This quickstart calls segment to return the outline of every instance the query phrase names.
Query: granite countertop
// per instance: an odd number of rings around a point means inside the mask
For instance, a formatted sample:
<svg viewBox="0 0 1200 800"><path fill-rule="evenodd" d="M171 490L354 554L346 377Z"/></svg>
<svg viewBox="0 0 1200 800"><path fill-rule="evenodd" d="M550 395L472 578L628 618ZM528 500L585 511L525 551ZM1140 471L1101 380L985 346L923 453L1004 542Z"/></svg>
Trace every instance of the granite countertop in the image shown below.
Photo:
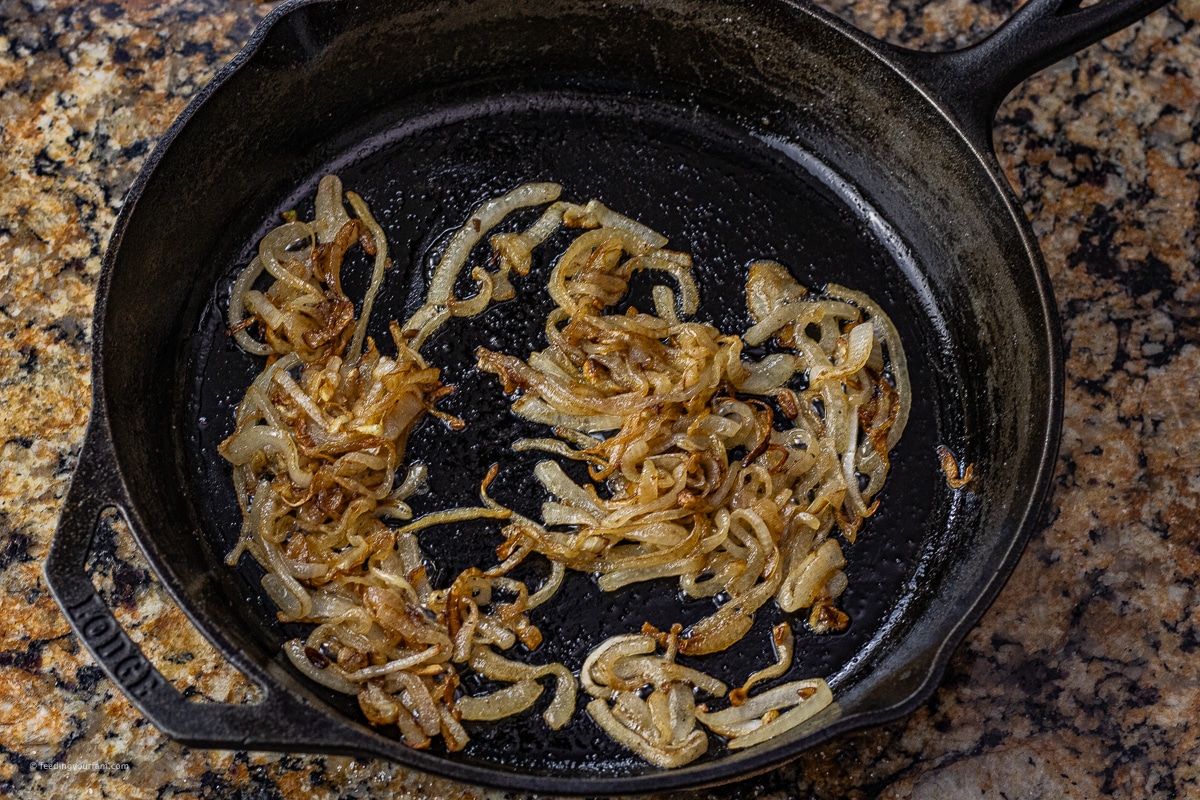
<svg viewBox="0 0 1200 800"><path fill-rule="evenodd" d="M1044 521L998 600L957 651L935 696L903 721L840 738L753 782L714 792L715 797L1183 798L1200 796L1200 633L1192 610L1198 606L1200 417L1200 0L1181 1L1028 81L1004 103L995 130L1000 159L1040 239L1061 311L1067 357L1065 421L1061 452ZM231 0L108 3L0 0L0 570L0 796L69 798L486 797L491 795L370 760L193 749L171 742L136 712L82 649L47 590L41 568L81 443L89 408L90 322L101 256L123 196L157 138L194 93L238 50L269 6ZM250 691L168 601L120 524L110 520L97 537L92 563L97 583L128 630L176 687L217 700L238 699ZM1012 1L822 0L823 5L861 28L893 42L941 49L977 39L1011 13Z"/></svg>

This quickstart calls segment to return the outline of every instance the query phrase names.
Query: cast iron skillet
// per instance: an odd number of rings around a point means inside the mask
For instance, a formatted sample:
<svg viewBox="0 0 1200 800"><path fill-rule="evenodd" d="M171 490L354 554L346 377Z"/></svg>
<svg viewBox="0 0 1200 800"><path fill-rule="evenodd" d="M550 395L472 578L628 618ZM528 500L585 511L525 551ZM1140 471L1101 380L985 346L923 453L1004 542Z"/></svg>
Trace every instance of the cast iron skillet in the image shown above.
<svg viewBox="0 0 1200 800"><path fill-rule="evenodd" d="M784 0L643 2L578 0L373 3L319 0L287 4L268 17L246 48L193 102L162 140L125 202L104 262L94 318L93 416L46 568L48 581L72 625L107 673L159 729L189 745L373 755L471 783L550 793L636 793L714 784L768 769L841 732L901 717L929 697L952 650L997 594L1035 525L1052 470L1060 430L1062 361L1055 309L1036 243L990 150L990 119L1003 96L1025 76L1151 12L1163 0L1032 1L982 44L953 54L921 54L881 44L813 7ZM479 201L528 180L558 180L570 199L597 197L665 233L699 263L703 319L742 329L744 268L752 258L775 257L811 287L834 281L872 294L898 324L908 352L916 398L909 430L896 450L881 509L849 550L851 586L843 602L854 623L842 636L803 636L793 676L828 675L838 703L783 738L734 755L715 742L706 758L675 772L650 768L609 742L581 711L564 732L550 733L535 714L474 730L464 752L413 751L365 725L355 706L297 677L278 649L297 630L276 623L253 564L222 565L239 523L228 475L214 448L232 427L232 406L261 364L233 349L220 321L231 278L280 211L303 204L328 170L366 197L388 232L397 266L375 309L376 332L418 304L432 256ZM463 435L425 424L414 436L411 455L433 463L428 509L470 500L489 462L510 460L494 494L531 511L539 501L525 462L506 454L509 441L530 432L506 413L498 388L469 369L478 343L521 355L536 347L546 300L531 277L516 300L442 334L426 351L460 390L445 405L472 422ZM151 565L187 615L231 662L264 689L260 704L191 704L150 665L103 605L84 569L94 529L106 507L122 511ZM606 634L698 618L712 606L681 603L668 583L602 596L587 576L575 576L538 621L549 641L529 658L574 666ZM470 562L493 563L496 531L482 526L421 539L443 581ZM735 684L770 658L766 632L781 612L764 609L744 644L698 665ZM976 467L969 492L948 489L933 450L941 442Z"/></svg>

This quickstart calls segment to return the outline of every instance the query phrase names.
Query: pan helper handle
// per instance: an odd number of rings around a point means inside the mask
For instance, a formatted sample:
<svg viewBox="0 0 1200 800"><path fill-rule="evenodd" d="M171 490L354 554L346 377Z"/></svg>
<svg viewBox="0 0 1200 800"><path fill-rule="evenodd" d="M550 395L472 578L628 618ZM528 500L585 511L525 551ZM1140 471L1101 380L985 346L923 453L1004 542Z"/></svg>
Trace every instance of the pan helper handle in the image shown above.
<svg viewBox="0 0 1200 800"><path fill-rule="evenodd" d="M304 699L257 674L249 677L264 688L262 702L242 704L189 702L152 664L118 622L93 585L86 566L94 533L104 510L117 508L132 528L138 523L127 511L128 503L116 469L110 433L103 416L94 413L45 566L46 581L73 629L112 682L164 734L191 746L285 750L321 747L328 749L350 746L371 750L362 733L320 717Z"/></svg>

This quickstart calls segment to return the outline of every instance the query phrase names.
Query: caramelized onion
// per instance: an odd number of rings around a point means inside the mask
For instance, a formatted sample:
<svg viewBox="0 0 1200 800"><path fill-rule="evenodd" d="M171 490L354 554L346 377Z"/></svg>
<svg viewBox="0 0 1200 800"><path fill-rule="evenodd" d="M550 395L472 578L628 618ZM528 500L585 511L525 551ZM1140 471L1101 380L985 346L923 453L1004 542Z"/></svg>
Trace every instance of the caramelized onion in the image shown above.
<svg viewBox="0 0 1200 800"><path fill-rule="evenodd" d="M433 272L424 303L404 324L390 324L394 355L384 355L365 332L389 260L386 236L363 200L328 175L318 185L314 221L291 221L266 234L256 257L234 282L228 317L231 334L246 351L271 358L239 406L235 431L220 447L231 465L246 524L229 560L248 553L268 571L262 583L285 620L316 623L310 637L285 644L289 659L303 674L337 691L354 694L372 724L396 726L407 745L426 748L439 735L455 751L469 739L459 720L495 722L534 706L551 676L555 691L542 717L552 729L566 725L576 708L576 679L563 664L531 665L499 654L518 643L534 651L544 636L527 612L553 599L568 569L593 573L602 591L671 576L687 596L720 601L713 611L690 626L611 636L586 656L579 676L592 718L607 734L657 766L680 767L707 751L709 729L737 749L755 745L806 721L833 701L823 679L793 681L750 696L751 689L789 673L796 643L788 625L774 629L775 663L752 672L722 712L696 707L695 692L724 697L727 686L684 660L728 649L748 634L758 610L773 599L787 613L808 609L810 631L840 630L850 619L833 604L848 586L838 534L851 543L875 507L912 400L904 353L894 325L869 297L833 284L811 293L776 262L751 263L744 293L753 325L739 335L691 318L700 306L690 255L668 250L665 236L593 199L582 206L558 200L558 184L530 183L480 205L451 237ZM488 496L495 466L481 484L482 507L436 510L415 519L407 500L423 487L428 469L404 464L408 435L428 415L456 430L467 424L434 406L450 389L419 351L436 329L516 295L510 273L529 274L533 251L561 226L583 229L555 262L545 285L555 306L545 320L546 348L518 355L478 348L478 368L499 379L517 414L551 430L513 444L586 465L588 479L578 484L552 459L538 463L533 473L549 495L536 521ZM504 522L498 565L467 568L444 589L432 586L416 532L482 519ZM341 286L341 260L357 242L375 259L359 318ZM550 203L525 231L490 236L493 259L485 265L470 265L472 251L511 211ZM550 574L535 593L508 574L534 552L550 560ZM654 272L653 314L622 306L637 272ZM459 672L468 669L504 685L479 697L459 694ZM961 480L949 451L940 455L951 487ZM464 269L477 287L468 298L454 294ZM761 357L746 357L746 345L771 348Z"/></svg>
<svg viewBox="0 0 1200 800"><path fill-rule="evenodd" d="M588 465L590 482L577 484L553 461L539 462L534 473L550 496L538 522L514 515L500 553L533 550L565 568L593 572L603 591L673 575L690 597L722 597L721 607L679 634L648 633L610 639L587 657L580 678L598 725L654 763L676 763L689 733L663 740L662 709L672 701L665 688L646 699L627 696L636 684L701 686L703 673L652 665L658 644L686 656L720 652L749 632L756 611L773 598L787 611L810 609L809 626L816 633L845 627L849 618L832 605L847 585L844 556L834 532L853 542L863 521L873 513L889 466L887 456L907 416L910 397L903 351L891 322L868 297L833 285L823 294L808 292L777 262L755 262L749 269L745 296L754 325L740 337L687 319L699 306L688 255L665 250L666 239L594 202L564 210L563 224L589 229L571 243L552 269L547 288L556 305L545 321L547 348L526 357L479 348L478 367L497 376L519 415L552 428L553 437L519 440L513 449L536 449ZM655 315L615 309L628 292L630 276L641 269L667 272L676 286L652 286ZM789 628L776 632L777 663L754 673L736 695L740 703L754 685L786 674L794 647ZM770 343L777 349L758 360L742 358L743 346ZM771 710L793 726L801 714ZM759 720L766 731L784 730L783 724ZM494 242L502 260L512 242Z"/></svg>
<svg viewBox="0 0 1200 800"><path fill-rule="evenodd" d="M469 739L458 718L499 719L526 708L543 691L536 678L553 676L556 694L545 714L548 724L561 728L574 712L574 678L561 664L530 667L476 651L522 643L535 648L542 638L525 611L550 599L562 582L563 570L557 565L536 595L505 575L523 556L511 558L487 574L468 569L446 592L432 589L415 532L477 519L510 519L512 512L495 506L435 511L394 530L382 520L413 516L405 500L422 489L428 470L413 464L396 486L409 432L426 415L438 417L454 428L463 424L433 406L449 390L395 323L390 326L396 355L383 355L365 331L388 261L385 235L360 196L346 193L355 217L346 213L340 181L330 175L319 183L314 222L288 222L264 236L258 256L235 280L228 319L237 341L251 353L272 356L239 405L234 432L219 448L231 465L246 523L228 563L248 553L268 571L261 582L284 620L317 624L309 636L284 644L289 661L304 675L333 690L356 695L366 720L377 725L396 725L405 743L422 749L441 734L450 750L462 749ZM489 273L480 276L483 296L463 305L448 293L477 232L473 227L459 234L431 292L434 306L455 305L456 314L477 314L492 300L498 281ZM340 275L342 256L358 241L375 259L360 318L354 319L352 302L342 293ZM477 661L492 678L513 684L496 692L491 700L464 698L464 709L455 709L459 665ZM479 214L490 228L510 209L557 192L556 186L519 190L501 204L486 204ZM559 223L552 218L529 235L529 247L539 243ZM493 585L518 596L515 602L493 601ZM275 281L264 289L253 288L265 272ZM263 343L249 336L252 326L263 334Z"/></svg>

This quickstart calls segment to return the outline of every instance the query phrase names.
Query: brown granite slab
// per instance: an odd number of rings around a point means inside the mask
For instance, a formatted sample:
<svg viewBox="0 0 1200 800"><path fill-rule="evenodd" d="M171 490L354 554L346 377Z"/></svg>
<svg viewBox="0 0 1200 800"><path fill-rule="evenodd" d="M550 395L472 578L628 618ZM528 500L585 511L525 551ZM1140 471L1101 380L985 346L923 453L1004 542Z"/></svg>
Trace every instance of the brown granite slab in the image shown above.
<svg viewBox="0 0 1200 800"><path fill-rule="evenodd" d="M994 606L959 649L936 696L906 720L839 739L766 776L711 793L712 797L825 798L1200 798L1200 635L1195 614L1200 556L1200 74L1200 0L1179 2L1029 81L1003 105L995 131L1000 158L1040 238L1060 305L1068 360L1064 441L1045 523ZM88 415L91 311L100 257L124 193L157 138L188 100L241 45L268 7L234 0L103 3L0 0L0 794L26 798L471 798L495 796L370 760L188 749L163 737L112 687L75 639L46 589L41 569ZM249 691L167 600L119 524L103 525L92 561L98 584L128 630L175 685L201 699L237 700ZM1012 12L1012 2L825 0L822 5L876 36L914 46L945 48L976 40Z"/></svg>

